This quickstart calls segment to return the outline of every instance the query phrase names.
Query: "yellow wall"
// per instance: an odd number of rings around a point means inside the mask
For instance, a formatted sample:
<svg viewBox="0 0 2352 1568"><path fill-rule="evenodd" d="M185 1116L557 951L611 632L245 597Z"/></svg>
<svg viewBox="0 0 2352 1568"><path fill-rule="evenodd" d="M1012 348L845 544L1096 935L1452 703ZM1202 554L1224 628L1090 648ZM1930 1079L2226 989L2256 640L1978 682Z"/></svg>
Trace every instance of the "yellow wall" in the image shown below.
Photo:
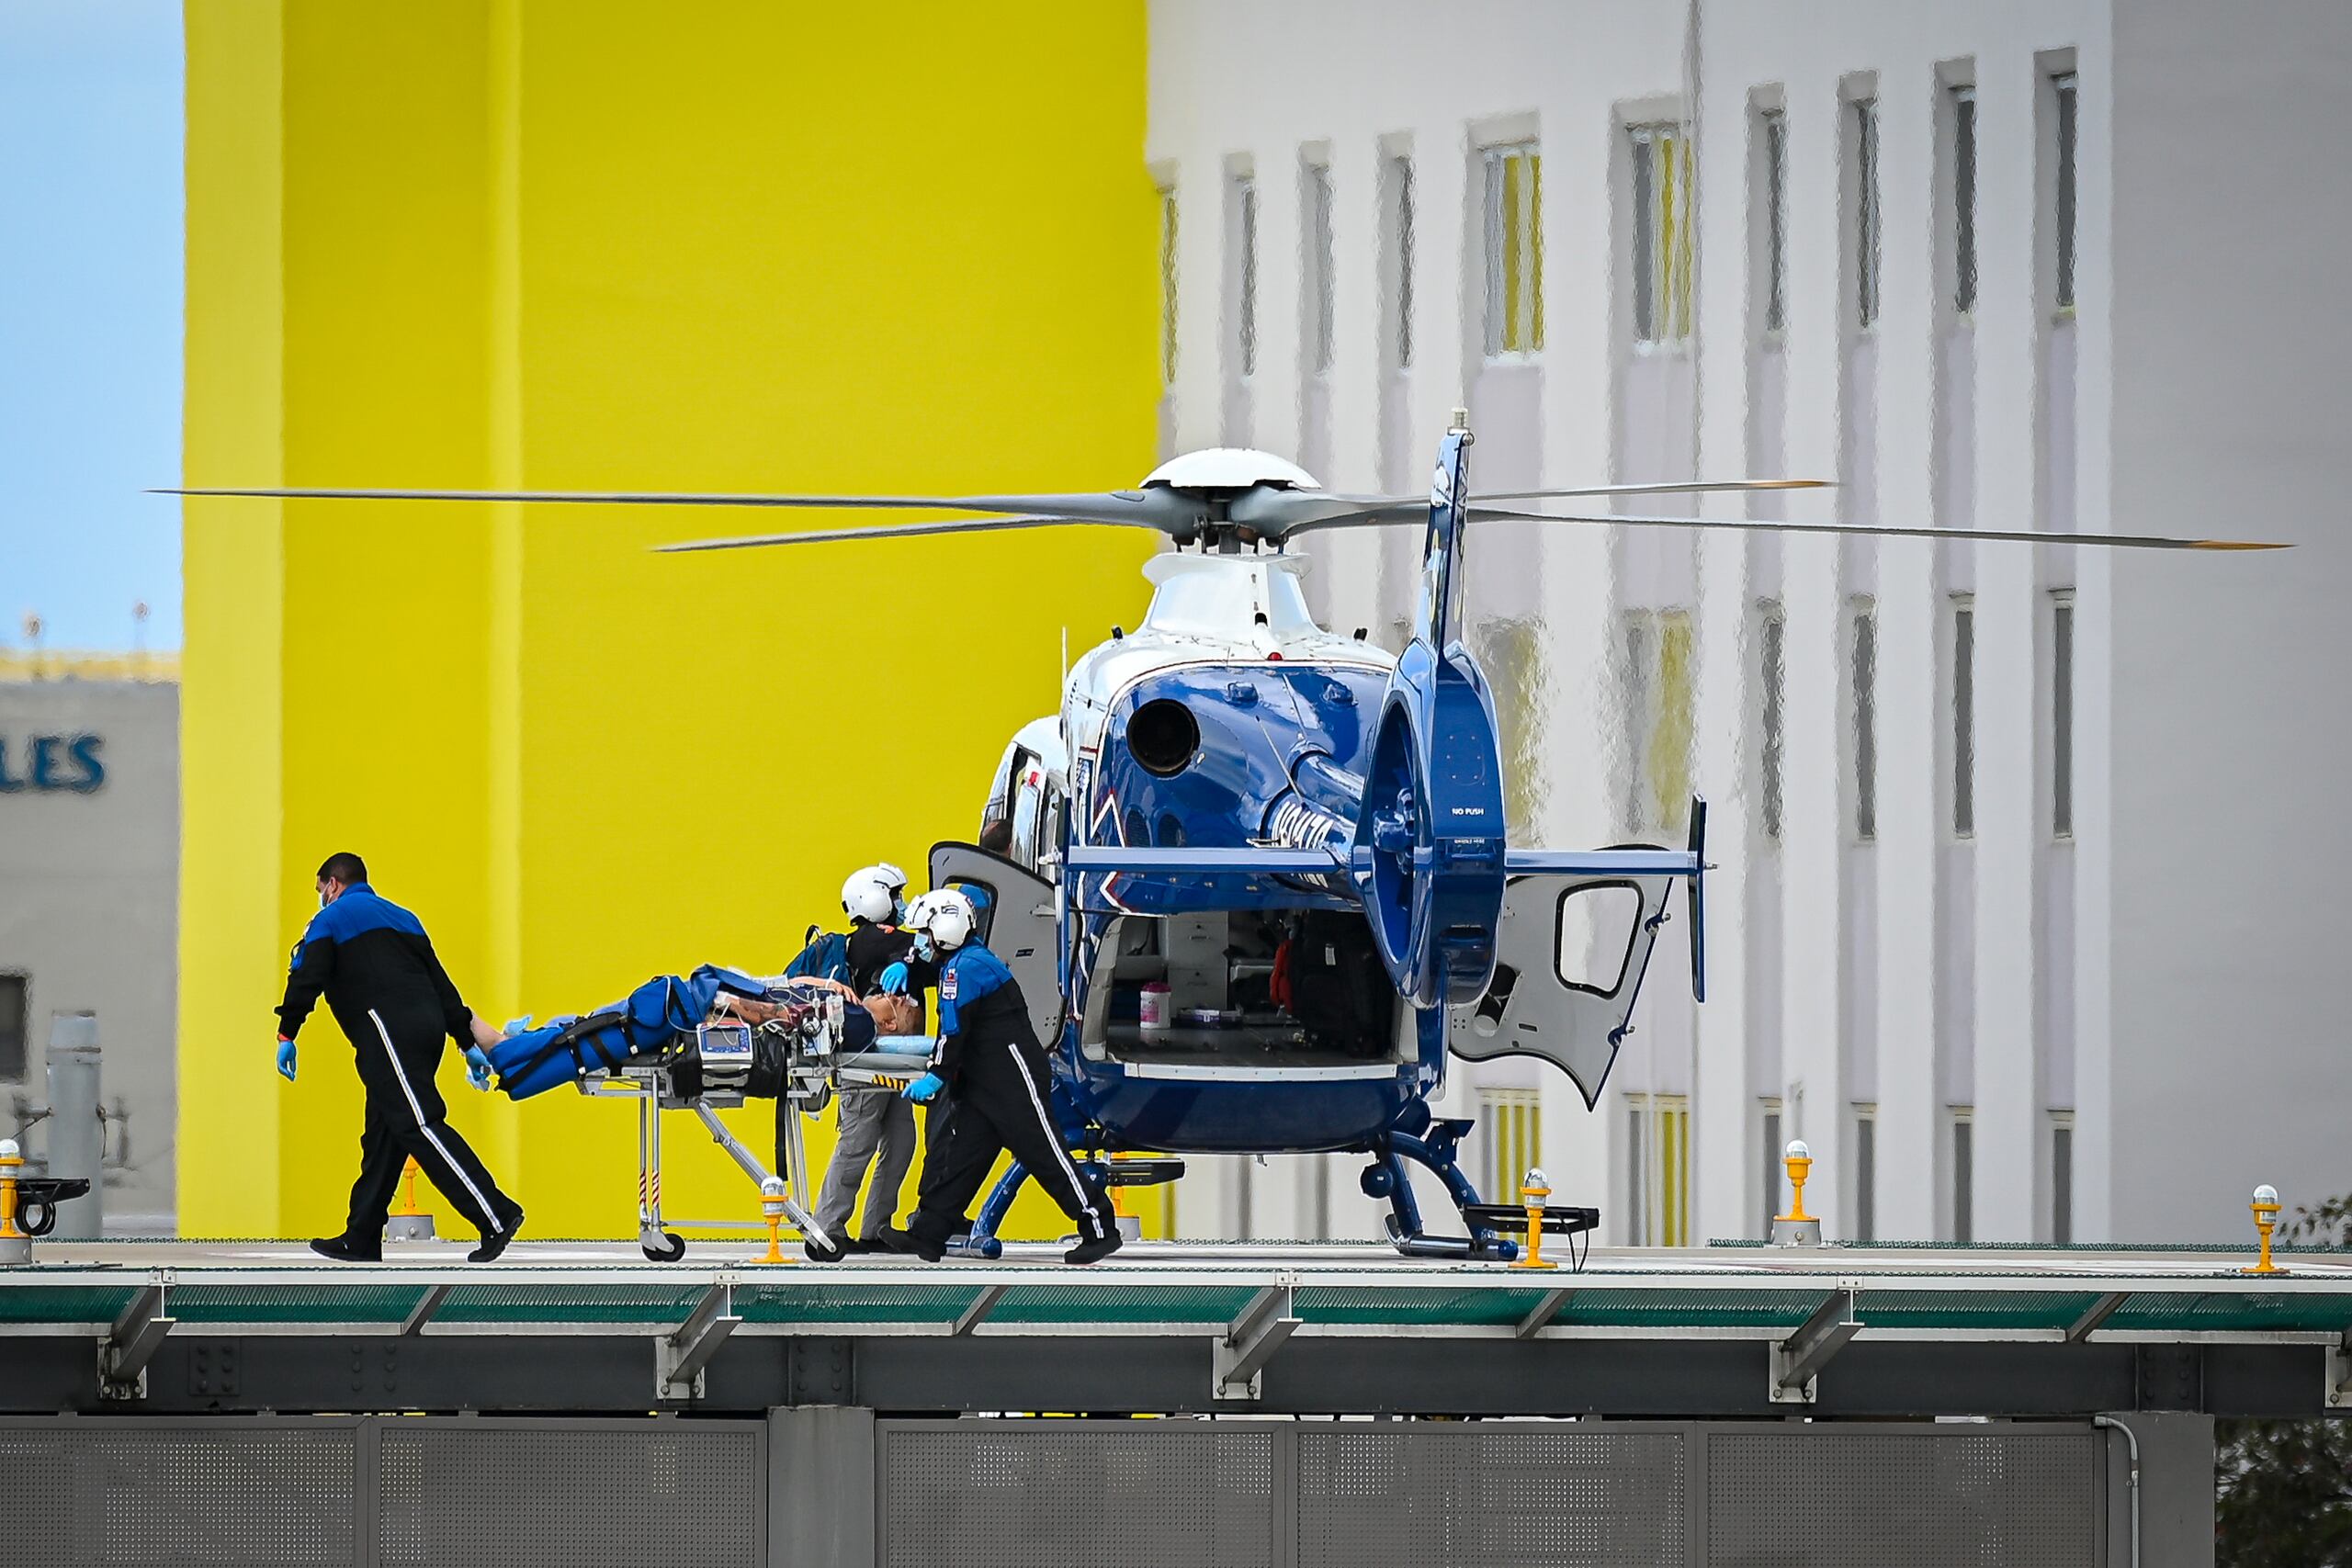
<svg viewBox="0 0 2352 1568"><path fill-rule="evenodd" d="M329 6L190 0L187 474L188 482L858 491L1066 489L1133 483L1152 460L1156 204L1141 159L1145 39L1141 3L1032 5L1012 28L993 8L934 6L881 15L748 4L653 10L612 0ZM363 852L383 893L419 910L472 1005L486 1017L585 1010L651 975L709 960L780 968L808 922L837 916L840 877L878 856L918 867L931 840L973 831L987 773L1014 726L1053 707L1062 626L1081 645L1141 605L1143 536L1084 530L666 558L650 543L783 526L775 513L202 501L187 505L181 1224L191 1235L308 1235L336 1228L356 1156L358 1092L330 1018L313 1021L296 1086L274 1078L266 1025L324 853ZM451 1065L442 1089L542 1235L627 1234L633 1211L633 1125L626 1109L558 1093L518 1107L473 1096ZM670 1176L674 1213L749 1215L752 1193L704 1139L680 1136ZM1038 1235L1061 1224L1032 1196L1020 1216ZM763 1147L769 1107L738 1122Z"/></svg>

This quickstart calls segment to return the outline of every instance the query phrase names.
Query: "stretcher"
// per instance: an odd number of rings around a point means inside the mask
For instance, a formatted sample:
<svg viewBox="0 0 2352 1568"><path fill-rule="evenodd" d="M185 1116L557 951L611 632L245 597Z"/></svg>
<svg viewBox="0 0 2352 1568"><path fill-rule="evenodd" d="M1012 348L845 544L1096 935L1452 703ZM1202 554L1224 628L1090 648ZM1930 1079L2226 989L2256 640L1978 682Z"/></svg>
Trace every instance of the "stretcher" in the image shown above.
<svg viewBox="0 0 2352 1568"><path fill-rule="evenodd" d="M686 1250L681 1230L742 1230L745 1221L674 1218L663 1210L664 1112L690 1112L764 1198L774 1179L782 1176L784 1213L803 1238L835 1245L799 1200L812 1191L801 1118L823 1111L835 1094L898 1093L922 1071L932 1044L928 1037L876 1037L870 1017L838 994L780 980L758 983L758 1001L786 1004L784 1014L753 1023L733 1015L728 996L751 996L749 988L730 987L713 998L708 1015L672 1031L667 1040L643 1046L613 1062L583 1064L573 1079L579 1091L593 1098L633 1100L638 1109L638 1240L647 1258L677 1262ZM778 1118L786 1170L774 1172L728 1128L718 1113L755 1099L785 1099L793 1113Z"/></svg>

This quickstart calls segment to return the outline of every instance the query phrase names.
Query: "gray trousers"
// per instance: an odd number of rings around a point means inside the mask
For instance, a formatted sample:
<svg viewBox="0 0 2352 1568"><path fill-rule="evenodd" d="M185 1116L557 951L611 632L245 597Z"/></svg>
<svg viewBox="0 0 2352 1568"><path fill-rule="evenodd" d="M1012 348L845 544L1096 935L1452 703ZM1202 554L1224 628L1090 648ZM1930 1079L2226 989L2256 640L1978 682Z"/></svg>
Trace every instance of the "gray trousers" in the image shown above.
<svg viewBox="0 0 2352 1568"><path fill-rule="evenodd" d="M876 1169L856 1239L872 1242L894 1217L899 1192L913 1159L917 1140L913 1107L894 1093L855 1093L837 1096L839 1114L838 1140L814 1213L821 1230L840 1241L852 1234L847 1227L870 1162Z"/></svg>

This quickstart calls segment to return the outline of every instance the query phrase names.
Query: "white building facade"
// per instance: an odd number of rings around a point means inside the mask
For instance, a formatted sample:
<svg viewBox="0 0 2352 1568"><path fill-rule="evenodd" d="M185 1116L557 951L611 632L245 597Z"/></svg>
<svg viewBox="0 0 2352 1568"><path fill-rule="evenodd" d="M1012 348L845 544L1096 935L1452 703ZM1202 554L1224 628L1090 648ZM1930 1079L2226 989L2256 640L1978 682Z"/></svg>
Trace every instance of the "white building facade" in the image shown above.
<svg viewBox="0 0 2352 1568"><path fill-rule="evenodd" d="M1453 406L1471 409L1481 490L1761 475L1834 479L1841 489L1770 498L1667 495L1650 512L2287 539L2302 549L2244 556L1523 525L1482 526L1468 550L1472 641L1498 688L1516 840L1563 845L1679 840L1690 790L1711 800L1710 1001L1696 1008L1664 942L1633 1036L1596 1111L1549 1068L1457 1063L1443 1110L1480 1117L1468 1160L1483 1189L1540 1157L1563 1199L1600 1204L1607 1241L1673 1245L1759 1235L1783 1199L1774 1155L1801 1135L1816 1159L1807 1206L1858 1240L2203 1240L2244 1232L2246 1191L2267 1179L2301 1202L2352 1189L2335 973L2352 927L2333 886L2352 863L2335 784L2352 744L2341 592L2352 576L2331 520L2352 473L2343 437L2352 330L2324 282L2352 227L2352 194L2328 154L2351 136L2352 12L2310 0L2220 16L2188 0L1497 1L1442 10L1386 0L1155 4L1147 159L1163 194L1167 446L1254 446L1295 457L1333 489L1418 489ZM1378 1225L1350 1158L1200 1169L1178 1198L1185 1235L1367 1235ZM1315 601L1333 626L1401 637L1418 537L1403 528L1321 537Z"/></svg>

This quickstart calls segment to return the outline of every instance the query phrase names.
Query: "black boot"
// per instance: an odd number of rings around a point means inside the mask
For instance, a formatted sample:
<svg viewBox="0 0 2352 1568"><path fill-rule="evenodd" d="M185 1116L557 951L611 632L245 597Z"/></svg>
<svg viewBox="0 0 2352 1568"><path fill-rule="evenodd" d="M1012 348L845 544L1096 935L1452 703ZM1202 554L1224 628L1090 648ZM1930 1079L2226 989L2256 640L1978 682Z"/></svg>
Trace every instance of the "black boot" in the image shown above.
<svg viewBox="0 0 2352 1568"><path fill-rule="evenodd" d="M1065 1254L1065 1262L1073 1265L1088 1265L1102 1260L1118 1250L1124 1244L1124 1238L1114 1224L1106 1235L1091 1239L1082 1239Z"/></svg>
<svg viewBox="0 0 2352 1568"><path fill-rule="evenodd" d="M377 1263L382 1261L381 1238L355 1238L345 1234L336 1236L315 1238L309 1243L310 1249L322 1257L340 1262Z"/></svg>
<svg viewBox="0 0 2352 1568"><path fill-rule="evenodd" d="M516 1236L526 1216L518 1208L500 1230L484 1235L480 1245L468 1255L468 1261L479 1263L492 1262L498 1258Z"/></svg>

